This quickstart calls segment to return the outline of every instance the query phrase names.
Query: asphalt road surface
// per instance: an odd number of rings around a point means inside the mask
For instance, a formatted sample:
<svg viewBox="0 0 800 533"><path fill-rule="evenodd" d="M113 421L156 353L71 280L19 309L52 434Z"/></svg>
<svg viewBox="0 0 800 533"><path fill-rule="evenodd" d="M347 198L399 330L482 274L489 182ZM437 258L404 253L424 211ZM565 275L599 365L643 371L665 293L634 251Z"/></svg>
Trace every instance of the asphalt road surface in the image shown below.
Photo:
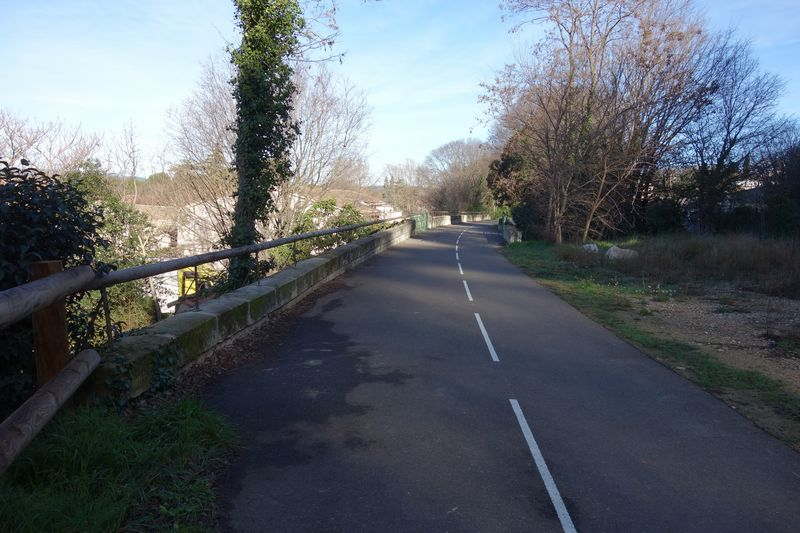
<svg viewBox="0 0 800 533"><path fill-rule="evenodd" d="M242 531L671 531L800 531L800 455L751 424L729 407L646 356L552 295L502 257L494 225L464 224L436 229L393 247L344 275L294 321L282 339L263 338L263 356L209 385L207 400L241 427L243 450L231 469L221 477L221 528Z"/></svg>

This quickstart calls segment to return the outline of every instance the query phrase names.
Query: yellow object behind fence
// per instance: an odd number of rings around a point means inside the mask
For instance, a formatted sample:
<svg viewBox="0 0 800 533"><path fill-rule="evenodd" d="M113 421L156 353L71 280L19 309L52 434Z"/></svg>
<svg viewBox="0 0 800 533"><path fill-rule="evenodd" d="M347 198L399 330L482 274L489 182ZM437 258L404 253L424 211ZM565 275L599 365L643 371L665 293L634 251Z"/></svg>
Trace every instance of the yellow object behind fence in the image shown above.
<svg viewBox="0 0 800 533"><path fill-rule="evenodd" d="M193 268L189 268L178 271L177 276L178 274L179 296L181 297L193 294L196 292L196 287L195 272Z"/></svg>
<svg viewBox="0 0 800 533"><path fill-rule="evenodd" d="M197 293L198 282L195 278L195 269L190 267L177 271L178 280L179 296L182 297ZM215 270L202 264L197 270L197 274L199 278L199 286L201 290L204 286L206 281L213 279L216 274Z"/></svg>

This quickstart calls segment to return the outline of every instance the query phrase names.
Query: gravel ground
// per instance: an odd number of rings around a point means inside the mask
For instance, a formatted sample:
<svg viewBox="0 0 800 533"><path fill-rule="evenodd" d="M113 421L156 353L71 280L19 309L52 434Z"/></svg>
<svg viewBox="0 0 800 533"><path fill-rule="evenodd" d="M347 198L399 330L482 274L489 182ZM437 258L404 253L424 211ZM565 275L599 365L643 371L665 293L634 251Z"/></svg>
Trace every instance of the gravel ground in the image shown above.
<svg viewBox="0 0 800 533"><path fill-rule="evenodd" d="M785 383L788 389L800 395L800 301L775 297L723 287L714 287L706 290L702 296L681 296L664 302L652 300L643 303L651 314L637 312L636 321L654 331L668 332L671 337L702 346L722 360L738 368L756 370Z"/></svg>

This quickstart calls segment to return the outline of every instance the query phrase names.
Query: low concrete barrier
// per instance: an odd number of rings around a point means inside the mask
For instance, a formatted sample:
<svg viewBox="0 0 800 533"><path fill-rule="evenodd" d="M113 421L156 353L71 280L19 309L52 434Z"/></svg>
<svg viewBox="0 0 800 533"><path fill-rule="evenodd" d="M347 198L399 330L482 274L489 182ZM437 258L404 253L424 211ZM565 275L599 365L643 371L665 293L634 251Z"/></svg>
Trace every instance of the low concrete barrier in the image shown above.
<svg viewBox="0 0 800 533"><path fill-rule="evenodd" d="M475 214L465 213L467 214L460 214L459 216L461 222L470 222L487 221L492 219L490 214L480 214L482 213Z"/></svg>
<svg viewBox="0 0 800 533"><path fill-rule="evenodd" d="M438 227L451 224L451 215L435 216L425 212L421 214L414 215L410 218L415 222L415 232L419 232Z"/></svg>
<svg viewBox="0 0 800 533"><path fill-rule="evenodd" d="M429 229L431 229L442 226L449 225L452 223L450 215L442 215L438 216L428 216L429 222Z"/></svg>
<svg viewBox="0 0 800 533"><path fill-rule="evenodd" d="M326 253L306 260L255 283L230 292L201 304L197 310L180 313L141 330L119 338L104 350L104 361L91 377L92 389L99 394L111 394L133 398L152 388L157 387L162 376L192 363L230 337L269 318L272 314L301 298L323 283L421 230L450 224L450 215L440 216L428 216L426 221L409 220L336 248Z"/></svg>

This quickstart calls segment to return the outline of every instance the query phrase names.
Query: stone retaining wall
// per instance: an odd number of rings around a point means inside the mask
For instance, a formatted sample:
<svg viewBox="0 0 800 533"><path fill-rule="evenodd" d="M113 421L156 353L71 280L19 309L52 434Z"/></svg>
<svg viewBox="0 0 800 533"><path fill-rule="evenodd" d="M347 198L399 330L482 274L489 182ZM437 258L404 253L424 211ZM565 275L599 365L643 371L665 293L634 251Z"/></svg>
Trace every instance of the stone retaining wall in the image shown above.
<svg viewBox="0 0 800 533"><path fill-rule="evenodd" d="M431 229L438 227L447 225L451 225L451 215L442 215L440 216L428 216L429 224L428 228Z"/></svg>
<svg viewBox="0 0 800 533"><path fill-rule="evenodd" d="M157 385L164 374L192 363L228 338L269 318L274 313L301 298L320 285L389 247L410 237L419 225L418 220L408 220L334 249L322 255L301 261L295 265L257 282L200 304L198 310L180 313L134 333L119 338L104 350L104 361L91 378L91 389L100 394L113 393L133 398ZM427 217L427 229L450 224L450 216Z"/></svg>

